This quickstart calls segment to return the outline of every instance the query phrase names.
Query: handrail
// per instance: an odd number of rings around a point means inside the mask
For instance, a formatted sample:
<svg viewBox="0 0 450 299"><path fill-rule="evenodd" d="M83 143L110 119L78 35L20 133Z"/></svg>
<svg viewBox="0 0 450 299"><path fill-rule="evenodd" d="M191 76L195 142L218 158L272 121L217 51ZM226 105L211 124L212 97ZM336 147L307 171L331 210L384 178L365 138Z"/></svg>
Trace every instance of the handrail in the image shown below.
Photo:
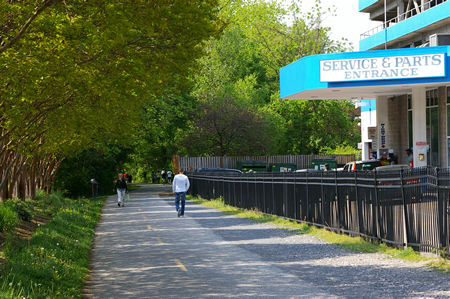
<svg viewBox="0 0 450 299"><path fill-rule="evenodd" d="M360 40L364 39L373 35L385 29L409 18L419 14L424 11L441 4L448 0L431 0L426 2L422 5L415 6L411 9L394 18L391 19L382 24L375 27L361 34L360 35Z"/></svg>

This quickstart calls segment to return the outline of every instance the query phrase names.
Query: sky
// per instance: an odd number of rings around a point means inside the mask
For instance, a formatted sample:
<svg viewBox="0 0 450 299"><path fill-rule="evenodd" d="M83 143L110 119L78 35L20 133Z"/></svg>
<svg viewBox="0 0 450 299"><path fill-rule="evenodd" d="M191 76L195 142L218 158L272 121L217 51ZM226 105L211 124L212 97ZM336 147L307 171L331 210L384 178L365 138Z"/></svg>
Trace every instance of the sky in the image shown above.
<svg viewBox="0 0 450 299"><path fill-rule="evenodd" d="M331 27L331 39L338 40L343 37L347 38L351 43L352 41L354 51L359 51L359 46L360 34L361 34L381 24L377 22L370 21L368 13L360 13L358 9L359 0L321 0L322 6L325 10L334 6L336 10L336 16L328 14L324 21L324 26ZM302 2L305 9L312 7L316 0L303 0ZM283 0L288 3L289 3L289 0Z"/></svg>

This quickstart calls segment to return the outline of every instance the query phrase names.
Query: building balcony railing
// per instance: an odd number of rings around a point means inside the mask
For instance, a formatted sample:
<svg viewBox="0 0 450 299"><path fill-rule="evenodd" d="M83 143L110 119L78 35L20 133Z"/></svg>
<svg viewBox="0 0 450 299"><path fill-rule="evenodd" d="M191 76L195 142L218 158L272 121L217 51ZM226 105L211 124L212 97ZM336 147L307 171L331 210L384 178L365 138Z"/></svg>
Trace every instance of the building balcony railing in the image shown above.
<svg viewBox="0 0 450 299"><path fill-rule="evenodd" d="M414 4L412 9L410 9L394 18L391 19L365 32L360 35L360 40L364 39L373 35L381 31L398 23L414 16L431 8L443 3L448 0L430 0L421 5L417 5L415 1L411 1Z"/></svg>

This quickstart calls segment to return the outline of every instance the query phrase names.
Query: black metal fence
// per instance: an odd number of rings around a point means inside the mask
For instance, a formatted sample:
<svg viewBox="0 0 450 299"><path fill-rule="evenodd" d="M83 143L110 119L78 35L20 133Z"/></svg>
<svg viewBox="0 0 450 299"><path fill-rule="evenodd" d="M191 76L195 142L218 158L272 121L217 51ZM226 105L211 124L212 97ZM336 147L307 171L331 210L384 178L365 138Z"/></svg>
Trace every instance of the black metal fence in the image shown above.
<svg viewBox="0 0 450 299"><path fill-rule="evenodd" d="M443 250L449 253L450 209L450 169L422 168L392 172L318 172L247 174L208 174L192 173L188 174L191 184L190 194L208 199L222 198L226 204L247 209L256 209L265 213L272 214L351 234L359 235L399 246L410 246L421 251Z"/></svg>

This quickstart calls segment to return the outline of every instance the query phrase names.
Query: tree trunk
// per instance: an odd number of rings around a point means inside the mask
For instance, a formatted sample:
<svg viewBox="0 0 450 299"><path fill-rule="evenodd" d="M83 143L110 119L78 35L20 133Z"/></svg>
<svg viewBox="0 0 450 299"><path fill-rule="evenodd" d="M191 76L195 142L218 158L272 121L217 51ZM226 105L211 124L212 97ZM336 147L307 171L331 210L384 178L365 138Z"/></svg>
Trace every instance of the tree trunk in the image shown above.
<svg viewBox="0 0 450 299"><path fill-rule="evenodd" d="M6 201L8 199L9 195L9 193L8 182L6 182L1 189L1 194L0 198L2 202Z"/></svg>
<svg viewBox="0 0 450 299"><path fill-rule="evenodd" d="M23 169L20 173L20 174L17 187L18 191L17 198L24 200L26 196L26 186L25 179L26 171Z"/></svg>

